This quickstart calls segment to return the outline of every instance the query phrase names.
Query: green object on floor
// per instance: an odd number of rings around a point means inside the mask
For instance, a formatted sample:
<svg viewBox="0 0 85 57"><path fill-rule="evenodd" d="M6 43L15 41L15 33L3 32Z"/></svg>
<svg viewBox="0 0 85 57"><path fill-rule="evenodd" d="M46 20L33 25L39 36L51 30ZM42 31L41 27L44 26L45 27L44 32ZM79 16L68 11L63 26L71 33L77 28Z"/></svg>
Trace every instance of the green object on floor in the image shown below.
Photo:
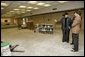
<svg viewBox="0 0 85 57"><path fill-rule="evenodd" d="M5 47L6 46L11 44L7 42L2 42L1 45L1 47Z"/></svg>

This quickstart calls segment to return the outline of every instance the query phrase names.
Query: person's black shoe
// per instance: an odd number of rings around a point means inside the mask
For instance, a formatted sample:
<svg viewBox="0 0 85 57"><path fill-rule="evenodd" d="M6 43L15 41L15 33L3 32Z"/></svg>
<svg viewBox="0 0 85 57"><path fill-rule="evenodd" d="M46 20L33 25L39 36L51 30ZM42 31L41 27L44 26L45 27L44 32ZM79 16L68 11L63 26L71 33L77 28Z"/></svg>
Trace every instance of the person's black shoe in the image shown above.
<svg viewBox="0 0 85 57"><path fill-rule="evenodd" d="M70 43L70 45L73 45L73 43Z"/></svg>
<svg viewBox="0 0 85 57"><path fill-rule="evenodd" d="M71 50L73 52L77 52L79 51Z"/></svg>
<svg viewBox="0 0 85 57"><path fill-rule="evenodd" d="M72 48L73 50L75 49L73 48Z"/></svg>
<svg viewBox="0 0 85 57"><path fill-rule="evenodd" d="M67 42L63 40L62 42Z"/></svg>
<svg viewBox="0 0 85 57"><path fill-rule="evenodd" d="M69 43L68 40L67 43Z"/></svg>

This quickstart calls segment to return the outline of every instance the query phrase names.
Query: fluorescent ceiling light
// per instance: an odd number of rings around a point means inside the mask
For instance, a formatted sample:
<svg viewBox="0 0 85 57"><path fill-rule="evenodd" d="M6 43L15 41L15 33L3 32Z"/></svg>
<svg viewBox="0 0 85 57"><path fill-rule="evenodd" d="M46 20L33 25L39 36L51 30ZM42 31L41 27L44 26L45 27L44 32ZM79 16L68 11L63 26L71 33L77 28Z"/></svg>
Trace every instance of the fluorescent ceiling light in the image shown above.
<svg viewBox="0 0 85 57"><path fill-rule="evenodd" d="M9 12L13 12L15 11L11 11Z"/></svg>
<svg viewBox="0 0 85 57"><path fill-rule="evenodd" d="M60 3L64 3L69 1L57 1Z"/></svg>
<svg viewBox="0 0 85 57"><path fill-rule="evenodd" d="M2 6L1 9L4 9Z"/></svg>
<svg viewBox="0 0 85 57"><path fill-rule="evenodd" d="M26 8L32 9L34 7L28 7Z"/></svg>
<svg viewBox="0 0 85 57"><path fill-rule="evenodd" d="M20 13L24 13L26 12L22 12Z"/></svg>
<svg viewBox="0 0 85 57"><path fill-rule="evenodd" d="M10 12L7 12L6 15L10 14Z"/></svg>
<svg viewBox="0 0 85 57"><path fill-rule="evenodd" d="M32 11L30 10L25 10L28 11Z"/></svg>
<svg viewBox="0 0 85 57"><path fill-rule="evenodd" d="M5 3L1 3L1 6L9 6Z"/></svg>
<svg viewBox="0 0 85 57"><path fill-rule="evenodd" d="M20 10L18 9L13 9L16 10Z"/></svg>
<svg viewBox="0 0 85 57"><path fill-rule="evenodd" d="M38 7L34 7L36 8L32 8L35 9L40 9Z"/></svg>
<svg viewBox="0 0 85 57"><path fill-rule="evenodd" d="M26 8L26 6L18 6L21 8Z"/></svg>
<svg viewBox="0 0 85 57"><path fill-rule="evenodd" d="M29 1L28 3L32 4L36 4L38 2L36 1Z"/></svg>
<svg viewBox="0 0 85 57"><path fill-rule="evenodd" d="M44 5L46 3L39 3L36 5Z"/></svg>
<svg viewBox="0 0 85 57"><path fill-rule="evenodd" d="M46 5L43 5L47 7L52 5L48 4L45 4Z"/></svg>

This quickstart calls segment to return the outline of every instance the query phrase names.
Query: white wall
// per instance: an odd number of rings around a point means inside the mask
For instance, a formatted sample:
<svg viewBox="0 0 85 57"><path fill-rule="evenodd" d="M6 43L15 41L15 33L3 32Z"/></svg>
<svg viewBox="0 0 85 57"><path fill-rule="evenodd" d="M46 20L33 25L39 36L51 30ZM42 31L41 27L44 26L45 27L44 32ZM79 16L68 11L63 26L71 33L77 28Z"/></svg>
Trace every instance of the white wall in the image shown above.
<svg viewBox="0 0 85 57"><path fill-rule="evenodd" d="M34 14L31 14L32 15L40 14L45 13L54 12L67 10L75 9L80 8L84 8L84 1L69 1L69 2L61 4L50 6L52 7L41 9L31 12ZM29 16L30 14L31 13L28 13L24 15L22 16ZM53 8L57 8L57 10L52 10Z"/></svg>

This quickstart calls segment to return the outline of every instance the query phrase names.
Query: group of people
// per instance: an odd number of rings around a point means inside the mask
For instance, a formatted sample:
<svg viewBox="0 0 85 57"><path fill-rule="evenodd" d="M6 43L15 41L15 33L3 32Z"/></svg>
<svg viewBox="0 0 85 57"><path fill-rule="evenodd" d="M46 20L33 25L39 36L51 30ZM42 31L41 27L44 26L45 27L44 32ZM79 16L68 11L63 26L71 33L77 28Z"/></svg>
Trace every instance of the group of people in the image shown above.
<svg viewBox="0 0 85 57"><path fill-rule="evenodd" d="M72 33L72 43L69 44L73 45L72 51L75 52L77 52L79 49L79 34L81 27L81 20L82 22L81 14L79 10L76 10L73 14L73 18L71 18L67 12L63 14L63 16L60 21L62 26L61 27L63 36L62 41L62 42L66 42L69 43L69 36L71 30Z"/></svg>

